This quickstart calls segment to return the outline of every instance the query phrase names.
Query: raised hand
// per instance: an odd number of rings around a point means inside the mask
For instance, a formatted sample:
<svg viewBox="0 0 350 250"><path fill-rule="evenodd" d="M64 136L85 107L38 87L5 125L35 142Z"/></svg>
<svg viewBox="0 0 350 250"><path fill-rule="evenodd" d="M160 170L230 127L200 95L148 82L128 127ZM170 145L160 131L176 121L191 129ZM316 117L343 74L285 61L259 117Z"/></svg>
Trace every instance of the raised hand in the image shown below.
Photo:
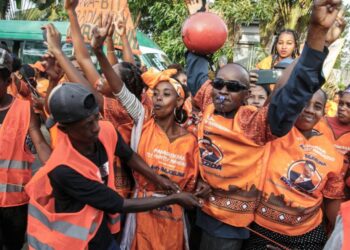
<svg viewBox="0 0 350 250"><path fill-rule="evenodd" d="M49 25L45 25L42 29L46 29L47 38L47 42L45 42L48 47L48 51L54 54L57 52L61 51L61 35L59 31L57 30L53 24L47 24Z"/></svg>
<svg viewBox="0 0 350 250"><path fill-rule="evenodd" d="M65 10L70 11L68 10L73 10L73 12L76 8L79 2L79 0L65 0L64 2L64 6Z"/></svg>
<svg viewBox="0 0 350 250"><path fill-rule="evenodd" d="M116 32L120 37L125 36L126 36L126 19L124 13L124 9L120 11L119 12L118 18L116 26L116 30L115 30Z"/></svg>
<svg viewBox="0 0 350 250"><path fill-rule="evenodd" d="M314 0L313 8L310 23L326 30L327 30L332 27L332 26L336 19L341 6L342 2L341 0Z"/></svg>
<svg viewBox="0 0 350 250"><path fill-rule="evenodd" d="M42 60L42 64L45 69L45 71L47 74L50 80L52 80L55 82L57 82L63 77L64 73L63 69L61 68L53 54L49 52L48 52L43 56Z"/></svg>
<svg viewBox="0 0 350 250"><path fill-rule="evenodd" d="M185 0L186 4L188 8L189 12L191 15L196 13L203 8L203 1L201 0ZM204 7L208 8L205 6L204 6Z"/></svg>
<svg viewBox="0 0 350 250"><path fill-rule="evenodd" d="M93 49L101 49L108 34L108 32L112 25L115 25L111 22L113 22L113 17L111 14L107 14L106 18L103 19L101 14L100 19L99 25L94 27L92 31L92 36L91 45Z"/></svg>
<svg viewBox="0 0 350 250"><path fill-rule="evenodd" d="M335 41L340 37L344 30L346 26L346 22L343 15L344 13L344 11L342 10L340 11L339 11L338 15L333 25L329 30L326 37L326 41L329 46L331 44Z"/></svg>

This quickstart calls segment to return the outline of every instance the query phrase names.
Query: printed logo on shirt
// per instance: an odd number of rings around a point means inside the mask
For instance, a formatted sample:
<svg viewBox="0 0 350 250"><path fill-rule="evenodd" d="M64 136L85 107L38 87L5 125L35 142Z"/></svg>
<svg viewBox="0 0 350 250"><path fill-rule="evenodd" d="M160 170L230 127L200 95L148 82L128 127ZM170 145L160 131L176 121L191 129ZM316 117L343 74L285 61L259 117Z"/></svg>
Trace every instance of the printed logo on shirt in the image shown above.
<svg viewBox="0 0 350 250"><path fill-rule="evenodd" d="M214 169L221 170L223 166L218 163L223 159L223 155L221 151L208 137L204 137L204 138L198 141L201 159L204 166Z"/></svg>
<svg viewBox="0 0 350 250"><path fill-rule="evenodd" d="M302 192L310 193L317 189L321 182L322 178L318 171L314 162L309 160L301 160L294 162L289 166L288 170L287 177L281 177L281 180L290 187Z"/></svg>

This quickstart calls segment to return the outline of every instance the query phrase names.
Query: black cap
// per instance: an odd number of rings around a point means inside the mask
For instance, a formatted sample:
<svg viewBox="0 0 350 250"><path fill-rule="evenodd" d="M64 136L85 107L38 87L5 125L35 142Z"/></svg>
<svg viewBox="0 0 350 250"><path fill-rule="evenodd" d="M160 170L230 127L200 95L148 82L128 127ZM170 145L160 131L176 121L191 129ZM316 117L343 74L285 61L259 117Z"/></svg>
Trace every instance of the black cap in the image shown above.
<svg viewBox="0 0 350 250"><path fill-rule="evenodd" d="M67 124L80 121L90 116L99 112L99 108L96 100L94 95L88 88L81 84L75 83L63 83L63 84L56 86L52 91L48 99L49 110L51 114L46 123L46 127L51 128L56 123Z"/></svg>

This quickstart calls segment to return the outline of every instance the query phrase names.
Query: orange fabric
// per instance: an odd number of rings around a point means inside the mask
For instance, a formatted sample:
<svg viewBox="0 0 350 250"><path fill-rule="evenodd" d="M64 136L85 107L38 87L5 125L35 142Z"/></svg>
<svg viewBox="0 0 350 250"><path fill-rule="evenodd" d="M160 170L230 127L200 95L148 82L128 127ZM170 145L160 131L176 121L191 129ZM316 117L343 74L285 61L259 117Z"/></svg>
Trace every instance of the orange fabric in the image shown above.
<svg viewBox="0 0 350 250"><path fill-rule="evenodd" d="M45 72L46 70L44 66L43 66L41 61L38 61L33 64L30 64L31 67L36 69L41 72Z"/></svg>
<svg viewBox="0 0 350 250"><path fill-rule="evenodd" d="M133 125L132 119L119 101L113 98L104 97L104 119L111 122L115 128L121 135L126 143L130 144L131 133ZM142 94L142 98L141 102L145 110L145 121L148 121L151 117L153 105L151 100L146 94Z"/></svg>
<svg viewBox="0 0 350 250"><path fill-rule="evenodd" d="M284 137L272 141L268 153L267 169L261 202L257 208L255 222L260 225L268 229L281 234L292 236L302 235L312 230L321 224L322 220L322 209L323 197L334 199L339 199L343 197L343 189L333 185L333 177L341 175L343 170L342 157L335 149L330 141L322 133L316 132L317 134L308 140L301 134L297 128L293 127L291 131Z"/></svg>
<svg viewBox="0 0 350 250"><path fill-rule="evenodd" d="M337 103L331 100L326 101L325 112L328 117L335 117L337 115L337 111L338 105Z"/></svg>
<svg viewBox="0 0 350 250"><path fill-rule="evenodd" d="M347 125L343 125L339 123L336 117L326 117L321 122L317 124L317 128L330 140L331 140L336 149L340 153L344 156L344 160L343 165L345 173L344 173L347 177L350 181L349 173L350 175L350 161L349 157L350 147L350 127ZM338 176L337 178L340 186L343 182L344 176Z"/></svg>
<svg viewBox="0 0 350 250"><path fill-rule="evenodd" d="M24 187L29 181L32 175L31 165L34 160L33 155L25 150L25 140L28 132L30 121L30 102L15 98L3 122L0 127L0 185L2 190L0 193L0 207L9 207L27 204L29 199L24 191Z"/></svg>
<svg viewBox="0 0 350 250"><path fill-rule="evenodd" d="M213 103L212 98L212 90L213 88L210 80L209 80L205 82L198 91L193 99L193 105L198 108L203 112L209 105Z"/></svg>
<svg viewBox="0 0 350 250"><path fill-rule="evenodd" d="M200 155L201 155L200 172L203 179L211 186L213 191L211 196L205 202L202 210L214 218L232 226L241 227L247 226L254 220L254 212L261 194L262 184L262 180L264 180L263 164L265 143L273 137L268 135L269 129L267 125L267 107L258 110L254 107L248 106L240 108L233 119L214 114L214 106L210 104L203 115L203 119L199 126L198 132Z"/></svg>
<svg viewBox="0 0 350 250"><path fill-rule="evenodd" d="M119 101L113 98L104 97L104 119L111 122L116 130L120 133L124 141L128 144L130 144L132 128L133 128L133 123L132 119ZM118 193L125 198L130 196L132 182L126 171L120 162L119 158L115 158L115 186ZM142 103L145 110L145 122L151 118L152 102L146 94L142 94Z"/></svg>
<svg viewBox="0 0 350 250"><path fill-rule="evenodd" d="M256 65L256 68L260 70L266 70L271 69L272 65L272 57L271 55L265 58Z"/></svg>
<svg viewBox="0 0 350 250"><path fill-rule="evenodd" d="M198 171L198 146L196 138L190 133L177 138L174 142L170 142L164 131L152 119L144 125L139 145L138 153L145 161L157 174L167 176L183 190L188 191L193 191L195 184ZM135 237L133 241L132 249L183 249L186 244L184 228L184 218L183 209L178 205L166 206L143 213L136 214L136 228ZM134 173L139 192L137 194L138 197L143 197L158 196L155 192L158 188L152 183L138 173Z"/></svg>
<svg viewBox="0 0 350 250"><path fill-rule="evenodd" d="M49 80L45 78L41 78L37 80L37 85L36 89L37 89L39 93L42 97L46 97L47 90L49 85Z"/></svg>
<svg viewBox="0 0 350 250"><path fill-rule="evenodd" d="M349 250L350 248L350 236L349 238L350 232L350 201L346 202L341 204L340 213L342 217L343 221L343 243L342 250Z"/></svg>
<svg viewBox="0 0 350 250"><path fill-rule="evenodd" d="M54 199L52 195L52 187L47 174L58 166L63 164L71 168L88 179L102 183L103 182L98 169L93 163L78 152L73 148L67 135L61 132L58 143L51 156L44 167L39 170L26 187L26 191L30 197L28 217L28 241L30 249L41 249L36 244L44 244L55 249L67 249L67 245L71 249L86 249L89 242L94 236L100 225L104 215L102 211L87 205L81 211L74 213L56 213L54 207ZM106 149L109 164L108 187L114 190L114 172L113 168L115 147L117 143L117 136L112 124L105 122L100 122L101 129L99 135L99 139ZM84 237L76 231L76 237L68 236L75 229L72 227L65 231L56 227L59 223L70 224L83 229L89 233ZM120 227L119 223L115 223L113 227L110 227L111 232L115 233L119 231ZM40 217L37 211L39 211Z"/></svg>
<svg viewBox="0 0 350 250"><path fill-rule="evenodd" d="M19 90L14 82L13 82L10 84L7 90L7 93L12 95L13 96L20 99L27 100L31 101L31 94L30 90L26 84L22 81L20 81L20 88Z"/></svg>

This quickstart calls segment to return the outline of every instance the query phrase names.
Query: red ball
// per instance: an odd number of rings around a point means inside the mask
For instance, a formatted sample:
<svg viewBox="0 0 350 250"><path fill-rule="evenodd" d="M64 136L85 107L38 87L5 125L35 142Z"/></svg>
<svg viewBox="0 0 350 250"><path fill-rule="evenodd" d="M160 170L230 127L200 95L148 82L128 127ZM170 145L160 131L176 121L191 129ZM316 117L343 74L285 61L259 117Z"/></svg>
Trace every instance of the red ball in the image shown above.
<svg viewBox="0 0 350 250"><path fill-rule="evenodd" d="M182 38L185 45L189 51L199 54L205 55L214 53L222 47L227 39L228 31L227 27L224 21L217 15L213 13L205 12L199 12L189 17L184 23L182 29Z"/></svg>

